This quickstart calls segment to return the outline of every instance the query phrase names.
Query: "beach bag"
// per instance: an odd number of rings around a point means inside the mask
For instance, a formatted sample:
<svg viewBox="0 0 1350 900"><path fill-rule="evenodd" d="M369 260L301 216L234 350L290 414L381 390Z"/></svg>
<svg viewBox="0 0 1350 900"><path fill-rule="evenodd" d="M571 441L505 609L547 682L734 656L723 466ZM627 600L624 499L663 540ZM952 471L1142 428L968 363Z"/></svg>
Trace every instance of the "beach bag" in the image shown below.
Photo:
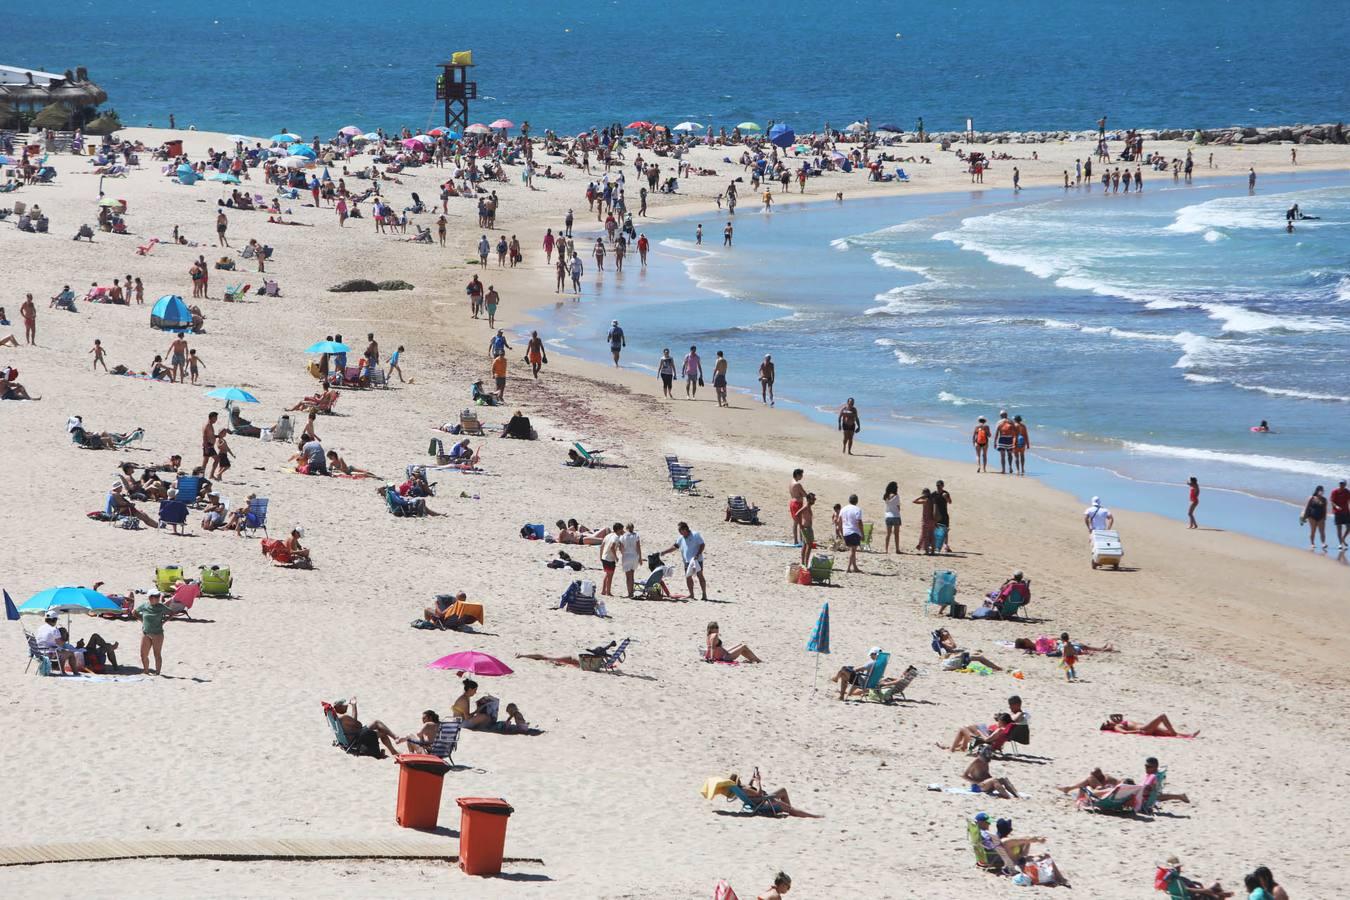
<svg viewBox="0 0 1350 900"><path fill-rule="evenodd" d="M810 568L799 568L797 579L797 585L810 586L813 582Z"/></svg>
<svg viewBox="0 0 1350 900"><path fill-rule="evenodd" d="M157 589L162 592L172 590L177 580L186 580L181 566L162 566L156 568L155 581Z"/></svg>
<svg viewBox="0 0 1350 900"><path fill-rule="evenodd" d="M945 544L948 530L948 526L941 524L935 526L933 534L933 548L935 552L939 552Z"/></svg>
<svg viewBox="0 0 1350 900"><path fill-rule="evenodd" d="M545 526L540 523L531 523L523 526L521 530L521 536L527 539L536 540L540 540L544 538L545 534Z"/></svg>
<svg viewBox="0 0 1350 900"><path fill-rule="evenodd" d="M964 604L954 602L949 606L951 618L960 619L965 618L967 609Z"/></svg>
<svg viewBox="0 0 1350 900"><path fill-rule="evenodd" d="M140 520L134 516L122 516L117 519L116 526L128 530L139 530L141 526Z"/></svg>
<svg viewBox="0 0 1350 900"><path fill-rule="evenodd" d="M579 668L584 671L600 671L605 657L589 654L582 653L578 657Z"/></svg>

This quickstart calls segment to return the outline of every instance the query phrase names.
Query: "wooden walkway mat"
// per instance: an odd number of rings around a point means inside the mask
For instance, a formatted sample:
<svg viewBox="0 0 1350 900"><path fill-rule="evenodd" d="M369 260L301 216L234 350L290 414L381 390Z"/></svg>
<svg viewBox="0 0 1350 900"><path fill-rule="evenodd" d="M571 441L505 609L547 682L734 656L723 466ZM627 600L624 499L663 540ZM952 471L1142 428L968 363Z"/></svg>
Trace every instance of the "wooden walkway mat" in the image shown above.
<svg viewBox="0 0 1350 900"><path fill-rule="evenodd" d="M103 861L156 858L225 860L234 861L276 860L371 859L414 859L458 862L457 842L362 839L258 839L233 840L170 840L100 841L0 846L0 867L51 863ZM524 858L505 858L504 863L542 864L542 859Z"/></svg>

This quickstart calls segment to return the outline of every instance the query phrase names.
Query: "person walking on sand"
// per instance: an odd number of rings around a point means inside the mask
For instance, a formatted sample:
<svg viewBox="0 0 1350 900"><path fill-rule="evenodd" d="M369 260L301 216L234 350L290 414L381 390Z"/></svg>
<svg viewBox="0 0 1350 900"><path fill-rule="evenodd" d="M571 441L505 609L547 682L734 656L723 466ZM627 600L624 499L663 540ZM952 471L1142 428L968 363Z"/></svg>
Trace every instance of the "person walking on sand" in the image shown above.
<svg viewBox="0 0 1350 900"><path fill-rule="evenodd" d="M1310 550L1315 550L1318 536L1320 535L1323 551L1328 548L1325 530L1325 523L1328 505L1323 486L1318 485L1306 502L1301 521L1309 525Z"/></svg>
<svg viewBox="0 0 1350 900"><path fill-rule="evenodd" d="M495 383L497 402L504 403L504 396L507 380L507 359L504 353L495 357L492 362L491 368Z"/></svg>
<svg viewBox="0 0 1350 900"><path fill-rule="evenodd" d="M547 359L544 344L537 331L532 331L525 351L527 359L531 367L533 377L537 380L542 365L547 363Z"/></svg>
<svg viewBox="0 0 1350 900"><path fill-rule="evenodd" d="M839 411L837 424L839 430L843 432L843 452L849 455L853 455L854 436L861 430L860 414L856 407L854 398L850 397Z"/></svg>
<svg viewBox="0 0 1350 900"><path fill-rule="evenodd" d="M663 397L674 400L672 388L674 379L676 375L676 366L669 349L665 347L658 362L657 373L662 383Z"/></svg>
<svg viewBox="0 0 1350 900"><path fill-rule="evenodd" d="M1020 415L1013 416L1014 434L1013 461L1017 474L1025 476L1025 455L1030 446L1028 429Z"/></svg>
<svg viewBox="0 0 1350 900"><path fill-rule="evenodd" d="M714 365L714 386L718 407L730 407L727 393L727 376L728 362L724 356L723 351L718 350Z"/></svg>
<svg viewBox="0 0 1350 900"><path fill-rule="evenodd" d="M171 372L170 380L182 383L185 379L188 347L188 343L182 334L178 334L171 343L167 354L170 358Z"/></svg>
<svg viewBox="0 0 1350 900"><path fill-rule="evenodd" d="M701 366L701 360L696 351L696 346L691 346L689 352L683 360L682 373L685 380L687 399L696 399L697 388L703 384L703 374Z"/></svg>
<svg viewBox="0 0 1350 900"><path fill-rule="evenodd" d="M951 532L950 513L949 508L953 502L951 495L945 488L943 480L937 480L931 495L932 501L934 528L935 536L937 527L941 526L944 530L944 538L941 546L937 546L935 541L934 551L951 553L950 536Z"/></svg>
<svg viewBox="0 0 1350 900"><path fill-rule="evenodd" d="M620 326L618 320L614 318L606 338L608 342L610 351L615 367L619 367L621 353L626 344L626 340L624 332Z"/></svg>
<svg viewBox="0 0 1350 900"><path fill-rule="evenodd" d="M569 270L573 292L579 295L581 292L581 279L584 273L584 266L580 254L572 253L569 266Z"/></svg>
<svg viewBox="0 0 1350 900"><path fill-rule="evenodd" d="M1350 536L1350 489L1347 489L1347 480L1341 480L1338 487L1332 491L1329 498L1338 542L1339 549L1344 550L1348 547L1347 541Z"/></svg>
<svg viewBox="0 0 1350 900"><path fill-rule="evenodd" d="M843 539L849 551L846 573L862 573L857 564L857 551L863 540L863 513L858 504L858 498L855 494L849 496L848 503L840 511L839 515Z"/></svg>
<svg viewBox="0 0 1350 900"><path fill-rule="evenodd" d="M546 255L546 262L551 265L552 263L552 254L556 241L551 228L546 230L542 245Z"/></svg>
<svg viewBox="0 0 1350 900"><path fill-rule="evenodd" d="M216 229L218 237L218 246L229 248L230 246L227 237L228 219L222 208L216 218Z"/></svg>
<svg viewBox="0 0 1350 900"><path fill-rule="evenodd" d="M990 441L991 431L984 416L980 416L972 433L972 440L977 461L977 473L987 472L988 458L988 448Z"/></svg>
<svg viewBox="0 0 1350 900"><path fill-rule="evenodd" d="M814 513L813 509L816 498L815 493L807 492L804 499L793 514L794 536L794 542L800 535L801 553L801 565L809 568L811 552L815 547L813 522L814 518Z"/></svg>
<svg viewBox="0 0 1350 900"><path fill-rule="evenodd" d="M162 601L162 595L158 592L151 592L147 598L147 602L136 609L134 614L136 619L141 623L142 633L140 656L144 675L160 675L162 670L162 651L164 639L164 623L171 615L169 608ZM154 658L154 669L150 669L150 657L152 653Z"/></svg>
<svg viewBox="0 0 1350 900"><path fill-rule="evenodd" d="M30 345L35 345L36 333L36 323L37 309L31 293L27 293L24 301L20 307L20 313L24 322L25 344Z"/></svg>
<svg viewBox="0 0 1350 900"><path fill-rule="evenodd" d="M686 522L679 522L677 526L679 537L672 546L657 554L663 556L678 550L681 554L684 564L684 573L688 591L688 597L692 600L694 592L694 582L696 578L700 588L701 600L707 601L706 583L703 570L703 561L706 544L700 534L692 531Z"/></svg>
<svg viewBox="0 0 1350 900"><path fill-rule="evenodd" d="M600 552L600 558L604 574L600 591L601 596L612 596L613 579L620 560L621 550L620 539L624 529L623 524L616 522L602 541Z"/></svg>
<svg viewBox="0 0 1350 900"><path fill-rule="evenodd" d="M487 290L483 298L484 305L488 316L489 328L495 328L495 315L500 301L500 297L494 285L488 285Z"/></svg>
<svg viewBox="0 0 1350 900"><path fill-rule="evenodd" d="M1188 520L1188 528L1197 530L1198 526L1194 513L1199 504L1200 492L1200 488L1196 476L1192 476L1188 479L1189 493L1189 504L1187 512Z"/></svg>
<svg viewBox="0 0 1350 900"><path fill-rule="evenodd" d="M999 453L1001 474L1015 474L1014 450L1016 443L1016 426L1008 417L1007 412L1001 410L999 414L999 420L995 428L995 446Z"/></svg>
<svg viewBox="0 0 1350 900"><path fill-rule="evenodd" d="M1094 496L1091 501L1091 505L1084 511L1084 519L1086 527L1089 532L1107 530L1112 530L1114 526L1114 517L1110 510L1102 505L1099 497Z"/></svg>
<svg viewBox="0 0 1350 900"><path fill-rule="evenodd" d="M774 396L775 367L771 355L766 354L759 368L758 376L761 387L761 401L772 407L775 403Z"/></svg>

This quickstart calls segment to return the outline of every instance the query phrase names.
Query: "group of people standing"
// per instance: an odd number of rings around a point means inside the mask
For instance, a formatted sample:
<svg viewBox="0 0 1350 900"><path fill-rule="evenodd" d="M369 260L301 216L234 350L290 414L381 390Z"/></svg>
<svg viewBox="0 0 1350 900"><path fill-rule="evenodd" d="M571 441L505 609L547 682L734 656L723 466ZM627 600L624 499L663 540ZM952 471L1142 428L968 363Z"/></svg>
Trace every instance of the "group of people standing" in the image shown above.
<svg viewBox="0 0 1350 900"><path fill-rule="evenodd" d="M991 442L999 453L1000 473L1025 475L1025 456L1030 444L1028 428L1020 415L1009 416L1006 410L1000 410L996 424L991 429L985 416L980 416L972 433L972 440L977 462L977 473L988 472L988 452Z"/></svg>

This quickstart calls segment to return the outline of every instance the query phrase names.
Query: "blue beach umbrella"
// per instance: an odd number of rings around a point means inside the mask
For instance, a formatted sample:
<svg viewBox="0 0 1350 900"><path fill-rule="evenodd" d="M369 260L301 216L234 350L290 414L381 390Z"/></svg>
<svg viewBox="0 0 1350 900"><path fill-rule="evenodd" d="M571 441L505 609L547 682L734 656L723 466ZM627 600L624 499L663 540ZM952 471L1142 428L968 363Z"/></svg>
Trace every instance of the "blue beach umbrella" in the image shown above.
<svg viewBox="0 0 1350 900"><path fill-rule="evenodd" d="M282 133L271 136L270 141L274 143L285 144L293 143L302 139L299 135L288 133Z"/></svg>
<svg viewBox="0 0 1350 900"><path fill-rule="evenodd" d="M19 613L12 599L6 589L3 593L6 620L15 621L19 620Z"/></svg>
<svg viewBox="0 0 1350 900"><path fill-rule="evenodd" d="M346 344L338 342L325 340L317 342L306 349L304 352L314 354L325 354L347 353L351 350Z"/></svg>
<svg viewBox="0 0 1350 900"><path fill-rule="evenodd" d="M235 175L228 173L222 173L218 172L207 176L206 180L236 184L240 184L240 179Z"/></svg>
<svg viewBox="0 0 1350 900"><path fill-rule="evenodd" d="M785 149L791 146L795 141L796 136L794 131L788 124L780 123L772 127L768 133L769 140L774 144Z"/></svg>
<svg viewBox="0 0 1350 900"><path fill-rule="evenodd" d="M806 646L807 650L816 654L815 676L813 676L813 683L818 680L819 661L821 655L830 653L829 616L828 602L823 605L811 636Z"/></svg>
<svg viewBox="0 0 1350 900"><path fill-rule="evenodd" d="M47 610L52 609L62 612L81 611L101 612L106 611L116 612L121 610L121 606L103 594L84 587L60 586L47 589L34 595L17 608L20 614L44 614Z"/></svg>
<svg viewBox="0 0 1350 900"><path fill-rule="evenodd" d="M317 155L315 151L309 146L301 144L297 144L290 147L288 153L292 156L297 156L304 157L308 159L314 159Z"/></svg>
<svg viewBox="0 0 1350 900"><path fill-rule="evenodd" d="M258 399L249 392L237 387L220 387L205 393L205 397L221 399L228 401L247 403L259 403Z"/></svg>
<svg viewBox="0 0 1350 900"><path fill-rule="evenodd" d="M181 296L175 295L166 295L159 298L152 308L151 317L151 326L160 330L184 332L191 330L192 324L192 314Z"/></svg>

